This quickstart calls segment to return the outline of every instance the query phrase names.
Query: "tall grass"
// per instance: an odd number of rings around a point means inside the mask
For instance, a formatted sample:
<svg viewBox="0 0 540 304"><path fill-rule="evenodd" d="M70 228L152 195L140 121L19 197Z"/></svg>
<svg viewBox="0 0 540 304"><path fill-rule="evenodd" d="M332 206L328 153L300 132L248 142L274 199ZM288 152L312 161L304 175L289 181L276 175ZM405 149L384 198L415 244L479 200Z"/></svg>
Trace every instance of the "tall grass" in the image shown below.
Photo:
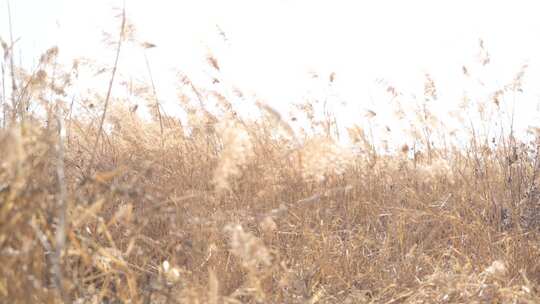
<svg viewBox="0 0 540 304"><path fill-rule="evenodd" d="M410 124L411 136L394 152L382 152L376 133L359 125L349 129L353 148L338 144L334 112L317 121L310 101L298 106L296 117L305 117L311 124L304 133L291 126L286 118L260 100L256 105L261 110L257 120L239 116L227 93L195 86L185 74L179 83L179 104L187 114L187 124L160 110L155 94L147 97L152 119L144 120L129 101L109 93L74 101L71 96L80 64L67 69L57 64L58 48L47 51L34 72L12 66L13 54L10 44L3 41L3 88L12 81L17 84L2 94L5 127L0 132L0 299L1 303L474 303L539 303L540 263L540 198L537 190L539 170L538 140L520 141L511 128L489 131L489 124L495 120L502 126L512 125L501 115L506 96L518 93L524 73L520 71L512 83L493 93L486 102L464 99L462 135L452 134L431 109L437 98L436 82L427 74L424 95L413 112L401 114ZM386 90L400 112L399 89L388 84ZM480 120L465 119L481 104ZM208 61L219 72L218 58ZM377 119L375 111L365 119ZM126 37L123 24L120 39Z"/></svg>

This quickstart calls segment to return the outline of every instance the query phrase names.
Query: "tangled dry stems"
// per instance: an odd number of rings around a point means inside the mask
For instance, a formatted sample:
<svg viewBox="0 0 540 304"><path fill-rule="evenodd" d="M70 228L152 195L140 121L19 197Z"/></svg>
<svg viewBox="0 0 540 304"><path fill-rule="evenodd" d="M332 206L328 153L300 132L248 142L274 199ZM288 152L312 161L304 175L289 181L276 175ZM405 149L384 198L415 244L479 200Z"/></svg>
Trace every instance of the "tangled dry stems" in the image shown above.
<svg viewBox="0 0 540 304"><path fill-rule="evenodd" d="M272 108L260 103L261 115L257 121L239 117L222 93L217 115L204 103L184 98L181 104L189 115L188 126L162 112L149 121L141 119L124 99L113 100L104 124L100 123L100 113L86 107L86 111L71 111L65 91L53 85L55 77L64 77L63 87L70 86L69 76L51 71L58 49L46 53L35 75L20 74L19 82L28 84L20 104L40 100L49 119L46 124L34 113L20 114L21 106L4 103L5 109L15 117L0 134L0 300L13 303L308 303L538 303L540 299L539 203L533 186L537 183L538 150L536 141L519 143L511 134L490 145L488 138L471 130L464 146L449 146L433 139L439 131L426 106L418 113L417 134L399 152L382 154L359 126L349 130L355 146L353 150L338 145L332 131L300 136ZM220 93L197 88L185 76L182 86L195 91L199 99ZM427 75L425 102L437 98L434 81ZM331 125L329 121L315 121L311 111L299 112L314 124ZM55 112L65 122L66 131L52 119ZM397 99L398 89L389 86L387 91ZM65 236L65 243L60 248L58 234ZM501 91L497 93L495 106L500 106ZM90 101L99 106L104 97ZM65 219L57 216L64 207ZM298 108L313 109L308 103ZM66 177L58 175L60 166ZM514 90L519 84L503 89ZM211 63L217 70L216 58Z"/></svg>

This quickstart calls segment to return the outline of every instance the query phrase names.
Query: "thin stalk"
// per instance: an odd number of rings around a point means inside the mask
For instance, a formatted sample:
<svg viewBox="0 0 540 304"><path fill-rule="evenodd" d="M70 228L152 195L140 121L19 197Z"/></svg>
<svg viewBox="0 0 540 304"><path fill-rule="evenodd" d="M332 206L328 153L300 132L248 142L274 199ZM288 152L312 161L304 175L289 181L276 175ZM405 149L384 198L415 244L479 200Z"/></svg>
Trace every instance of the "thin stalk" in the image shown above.
<svg viewBox="0 0 540 304"><path fill-rule="evenodd" d="M153 92L154 97L156 104L156 108L160 125L160 132L162 144L163 147L164 142L163 133L164 135L163 126L162 115L161 115L159 99L158 98L156 89L148 58L146 54L146 51L144 51L144 56L146 65L150 80Z"/></svg>
<svg viewBox="0 0 540 304"><path fill-rule="evenodd" d="M11 51L9 56L10 64L11 79L12 87L11 96L13 109L12 118L13 122L15 122L17 118L17 109L21 106L17 104L16 94L17 96L17 87L15 75L14 60L13 55L14 47L14 43L12 25L12 20L11 13L10 2L11 1L7 0L8 13L8 17L10 37ZM19 113L22 119L23 113L22 114L23 108L21 107L19 111L22 113Z"/></svg>
<svg viewBox="0 0 540 304"><path fill-rule="evenodd" d="M56 247L54 252L53 265L54 281L62 299L65 303L69 303L68 295L67 294L63 287L63 276L61 264L62 254L64 250L66 241L66 220L67 210L66 195L67 191L65 178L64 151L64 142L63 138L65 133L64 126L61 103L60 99L56 104L57 135L58 137L56 147L57 156L56 171L58 187L57 202L57 212L58 224L55 235L56 239ZM53 78L51 87L54 87L54 72L53 73ZM54 71L56 70L56 62L55 64Z"/></svg>
<svg viewBox="0 0 540 304"><path fill-rule="evenodd" d="M93 148L91 159L88 165L86 172L86 176L88 176L94 164L97 150L103 127L106 116L111 94L114 81L118 65L122 43L123 38L124 34L126 21L125 10L125 4L122 13L122 21L121 26L114 64L111 77L109 84L104 106L103 112L101 116L98 131L95 142Z"/></svg>

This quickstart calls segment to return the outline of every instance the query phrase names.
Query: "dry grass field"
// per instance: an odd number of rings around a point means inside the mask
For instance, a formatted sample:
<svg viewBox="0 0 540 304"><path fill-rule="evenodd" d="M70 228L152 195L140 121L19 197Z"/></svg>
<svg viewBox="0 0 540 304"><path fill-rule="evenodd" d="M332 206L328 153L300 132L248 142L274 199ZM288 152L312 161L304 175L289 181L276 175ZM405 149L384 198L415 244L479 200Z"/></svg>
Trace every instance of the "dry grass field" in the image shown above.
<svg viewBox="0 0 540 304"><path fill-rule="evenodd" d="M458 145L448 139L453 135L438 124L428 105L436 100L436 84L427 76L423 107L408 115L416 118L412 135L397 152L383 152L367 129L349 128L354 150L337 144L336 121L331 114L315 120L309 100L296 113L310 123L306 132L300 132L270 106L258 101L259 117L253 120L236 114L236 106L221 92L195 86L187 74L179 79L179 105L187 114L187 123L165 112L156 100L150 83L136 91L149 109L151 119L143 119L126 98L115 97L114 90L123 84L116 79L116 66L104 69L111 85L87 100L72 100L77 71L84 63L68 68L57 65L58 48L47 50L34 71L25 71L15 64L9 41L2 41L3 61L2 128L0 132L0 303L432 303L540 303L540 239L539 144L532 129L530 141L519 140L508 128L495 137L481 128L483 122L508 122L499 113L510 96L518 94L525 70L519 71L513 81L482 102L465 99L483 120L476 124L464 122L466 134ZM128 41L126 26L111 52L121 53L122 44ZM210 56L209 63L219 73L219 60ZM398 97L397 89L388 85L387 93Z"/></svg>

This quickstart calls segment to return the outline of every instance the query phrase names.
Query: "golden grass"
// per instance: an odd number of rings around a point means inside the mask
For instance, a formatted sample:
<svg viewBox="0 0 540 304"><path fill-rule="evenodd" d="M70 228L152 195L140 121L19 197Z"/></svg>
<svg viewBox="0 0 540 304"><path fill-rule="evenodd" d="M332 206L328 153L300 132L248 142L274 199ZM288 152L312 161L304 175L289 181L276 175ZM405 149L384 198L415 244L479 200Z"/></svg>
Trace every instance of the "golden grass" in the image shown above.
<svg viewBox="0 0 540 304"><path fill-rule="evenodd" d="M69 76L54 64L59 49L50 49L42 59L36 73L16 73L22 89L14 91L19 104L9 104L5 94L2 101L8 122L0 134L0 303L462 303L540 303L540 235L540 204L535 192L539 167L537 142L520 143L510 133L490 141L487 135L470 128L460 147L447 144L437 136L442 134L426 106L417 113L417 135L395 153L379 154L375 142L360 127L349 130L357 149L353 151L338 145L332 130L300 137L276 111L260 102L261 119L253 121L237 116L226 95L196 87L184 76L182 90L193 90L198 98L220 94L222 107L219 114L212 114L205 103L184 98L181 104L190 116L188 126L160 112L150 122L141 120L124 100L111 100L107 115L100 116L110 98L91 99L98 111L88 108L75 112L64 89L70 86ZM19 105L40 101L47 116L46 123ZM491 107L499 107L502 95L516 91L521 78L496 93ZM425 103L437 98L434 80L427 76ZM398 89L388 86L388 92L397 97ZM210 64L218 69L218 60L211 56ZM332 116L325 121L311 123L331 125ZM312 119L310 111L296 113Z"/></svg>

